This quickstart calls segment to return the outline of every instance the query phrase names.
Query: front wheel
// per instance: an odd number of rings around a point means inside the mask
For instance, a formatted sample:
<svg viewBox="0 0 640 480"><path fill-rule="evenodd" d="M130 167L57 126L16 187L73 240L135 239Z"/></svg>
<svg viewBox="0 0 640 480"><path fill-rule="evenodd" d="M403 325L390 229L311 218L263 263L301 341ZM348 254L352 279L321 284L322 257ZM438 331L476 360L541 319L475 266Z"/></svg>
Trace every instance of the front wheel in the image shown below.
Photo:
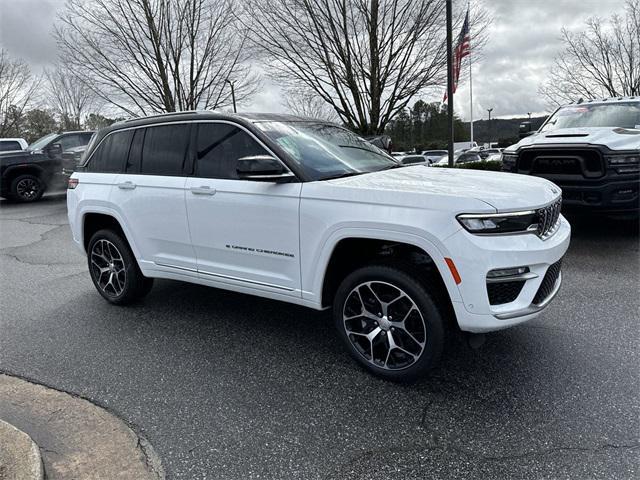
<svg viewBox="0 0 640 480"><path fill-rule="evenodd" d="M339 333L352 357L369 371L388 380L401 381L412 381L422 376L437 363L442 352L444 340L443 319L425 285L417 280L417 276L410 268L382 265L372 265L358 269L346 277L338 289L334 301L333 316Z"/></svg>
<svg viewBox="0 0 640 480"><path fill-rule="evenodd" d="M41 179L34 175L30 174L26 174L16 177L11 183L10 194L11 198L21 202L32 202L41 198L45 190L45 186Z"/></svg>
<svg viewBox="0 0 640 480"><path fill-rule="evenodd" d="M145 296L150 291L153 284L153 279L144 277L128 244L118 233L110 230L100 230L91 237L88 248L88 265L92 280L99 293L108 301L114 304L121 305L127 304Z"/></svg>

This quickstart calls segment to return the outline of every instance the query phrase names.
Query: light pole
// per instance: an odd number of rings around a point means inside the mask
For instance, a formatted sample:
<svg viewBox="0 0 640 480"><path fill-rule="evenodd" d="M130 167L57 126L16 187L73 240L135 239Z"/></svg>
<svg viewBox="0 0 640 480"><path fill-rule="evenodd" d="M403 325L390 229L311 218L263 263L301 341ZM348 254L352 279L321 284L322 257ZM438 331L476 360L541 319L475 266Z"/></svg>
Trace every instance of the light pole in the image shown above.
<svg viewBox="0 0 640 480"><path fill-rule="evenodd" d="M237 113L236 103L234 85L235 81L232 81L228 79L226 79L225 82L230 84L232 97L233 107L234 114L235 113Z"/></svg>
<svg viewBox="0 0 640 480"><path fill-rule="evenodd" d="M531 119L531 112L527 112L528 118L530 122Z"/></svg>
<svg viewBox="0 0 640 480"><path fill-rule="evenodd" d="M488 123L489 137L489 148L491 148L491 113L493 110L493 108L489 108L487 109L488 113L488 119L489 125Z"/></svg>

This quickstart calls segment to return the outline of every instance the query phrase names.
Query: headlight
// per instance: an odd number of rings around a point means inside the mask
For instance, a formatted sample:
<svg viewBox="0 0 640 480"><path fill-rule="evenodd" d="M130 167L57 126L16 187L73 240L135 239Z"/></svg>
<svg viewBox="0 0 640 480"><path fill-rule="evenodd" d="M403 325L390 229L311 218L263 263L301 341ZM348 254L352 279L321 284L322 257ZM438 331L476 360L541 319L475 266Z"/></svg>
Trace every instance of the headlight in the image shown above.
<svg viewBox="0 0 640 480"><path fill-rule="evenodd" d="M517 159L517 154L503 153L502 152L501 159L504 163L515 163Z"/></svg>
<svg viewBox="0 0 640 480"><path fill-rule="evenodd" d="M509 153L502 153L501 157L502 165L502 171L511 172L516 171L516 167L517 155Z"/></svg>
<svg viewBox="0 0 640 480"><path fill-rule="evenodd" d="M628 165L640 165L640 154L624 154L622 155L611 155L606 157L607 161L608 161L609 165L613 166Z"/></svg>
<svg viewBox="0 0 640 480"><path fill-rule="evenodd" d="M458 220L465 229L470 232L476 234L501 234L523 232L531 231L537 228L537 217L535 211L523 211L500 214L462 214L457 216Z"/></svg>
<svg viewBox="0 0 640 480"><path fill-rule="evenodd" d="M616 155L605 156L609 166L616 167L616 171L620 174L631 173L636 173L640 171L640 154L620 154Z"/></svg>

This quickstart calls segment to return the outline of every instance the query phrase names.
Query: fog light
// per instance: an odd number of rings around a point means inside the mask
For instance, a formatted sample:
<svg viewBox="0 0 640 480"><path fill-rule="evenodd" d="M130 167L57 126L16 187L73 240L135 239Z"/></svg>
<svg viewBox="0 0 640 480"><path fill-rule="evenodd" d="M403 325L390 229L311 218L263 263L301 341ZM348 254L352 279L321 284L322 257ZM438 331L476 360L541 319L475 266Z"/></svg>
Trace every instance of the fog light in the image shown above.
<svg viewBox="0 0 640 480"><path fill-rule="evenodd" d="M529 267L523 266L524 267L519 267L500 269L495 269L488 272L487 278L495 278L508 277L512 276L521 275L529 272Z"/></svg>

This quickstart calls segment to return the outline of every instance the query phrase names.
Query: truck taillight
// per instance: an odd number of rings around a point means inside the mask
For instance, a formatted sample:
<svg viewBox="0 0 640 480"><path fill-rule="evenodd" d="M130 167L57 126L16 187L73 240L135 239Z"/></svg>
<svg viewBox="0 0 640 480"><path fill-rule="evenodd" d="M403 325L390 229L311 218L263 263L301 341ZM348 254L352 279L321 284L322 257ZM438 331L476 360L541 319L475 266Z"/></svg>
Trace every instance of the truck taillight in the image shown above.
<svg viewBox="0 0 640 480"><path fill-rule="evenodd" d="M70 189L75 189L77 186L79 182L80 181L76 178L69 178L68 180L68 184L67 188Z"/></svg>

